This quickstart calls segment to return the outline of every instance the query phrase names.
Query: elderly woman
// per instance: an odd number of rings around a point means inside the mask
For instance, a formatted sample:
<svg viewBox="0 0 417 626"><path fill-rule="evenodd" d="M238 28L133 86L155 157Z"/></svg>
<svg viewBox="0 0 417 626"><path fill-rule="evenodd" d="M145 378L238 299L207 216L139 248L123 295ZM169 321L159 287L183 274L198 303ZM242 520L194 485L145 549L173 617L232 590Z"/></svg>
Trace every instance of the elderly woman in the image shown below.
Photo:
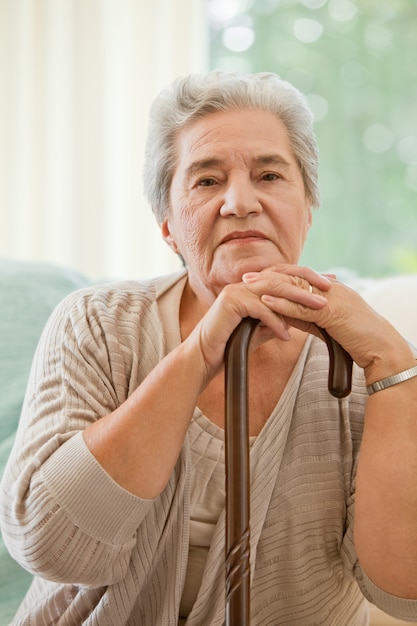
<svg viewBox="0 0 417 626"><path fill-rule="evenodd" d="M253 336L250 367L251 519L251 584L253 625L366 625L366 597L387 611L409 621L417 616L417 374L414 352L400 334L350 289L338 281L297 264L312 221L312 207L318 204L317 155L311 116L302 94L273 74L242 76L216 72L179 79L158 97L152 109L145 172L146 190L166 243L184 260L184 272L143 283L125 282L77 292L63 302L46 327L35 357L18 436L2 484L2 530L12 556L37 576L13 623L117 626L222 625L224 618L224 397L223 358L227 340L244 316L261 320ZM355 361L352 395L340 401L327 392L328 353L317 327L325 328Z"/></svg>

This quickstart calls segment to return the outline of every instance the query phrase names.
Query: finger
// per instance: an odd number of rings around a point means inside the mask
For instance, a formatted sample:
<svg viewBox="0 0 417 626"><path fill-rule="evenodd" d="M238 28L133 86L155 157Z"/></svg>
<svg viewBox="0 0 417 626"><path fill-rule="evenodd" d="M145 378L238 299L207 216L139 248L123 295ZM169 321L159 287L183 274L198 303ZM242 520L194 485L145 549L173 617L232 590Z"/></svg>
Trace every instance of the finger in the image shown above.
<svg viewBox="0 0 417 626"><path fill-rule="evenodd" d="M280 327L277 332L273 332L270 327L266 326L264 323L260 323L255 330L251 340L250 347L251 352L257 349L261 345L273 339L277 338L283 341L290 341L290 335L288 331L289 326L286 320L281 316L279 316L278 323Z"/></svg>
<svg viewBox="0 0 417 626"><path fill-rule="evenodd" d="M268 296L285 299L305 306L309 308L316 309L322 308L327 305L327 300L318 288L313 286L309 281L297 275L283 275L273 271L266 272L264 271L257 274L252 273L244 276L244 284L251 292L256 293L259 297Z"/></svg>
<svg viewBox="0 0 417 626"><path fill-rule="evenodd" d="M225 287L210 309L200 323L199 341L207 362L216 368L222 359L226 343L233 331L245 316L260 320L260 325L255 331L259 344L272 338L270 334L284 341L289 340L288 324L282 316L276 313L268 306L262 302L258 295L250 292L241 285L236 284Z"/></svg>
<svg viewBox="0 0 417 626"><path fill-rule="evenodd" d="M282 265L269 268L269 269L281 274L302 278L320 290L327 291L331 288L332 280L336 276L329 274L322 274L317 272L311 268L303 266L291 265Z"/></svg>
<svg viewBox="0 0 417 626"><path fill-rule="evenodd" d="M293 327L304 332L311 334L323 340L323 336L318 327L316 323L301 320L294 318L284 317L285 320L289 326L289 327Z"/></svg>

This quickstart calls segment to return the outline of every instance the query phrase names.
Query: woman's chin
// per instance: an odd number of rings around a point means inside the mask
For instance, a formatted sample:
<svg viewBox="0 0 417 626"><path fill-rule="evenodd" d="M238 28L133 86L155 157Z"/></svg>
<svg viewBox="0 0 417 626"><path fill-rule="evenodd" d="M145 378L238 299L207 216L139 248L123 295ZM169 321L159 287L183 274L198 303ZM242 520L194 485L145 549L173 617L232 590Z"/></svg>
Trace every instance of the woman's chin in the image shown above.
<svg viewBox="0 0 417 626"><path fill-rule="evenodd" d="M225 267L223 269L222 273L225 278L225 284L240 282L244 274L250 272L258 272L278 263L277 259L273 260L267 259L263 258L253 258L239 259Z"/></svg>
<svg viewBox="0 0 417 626"><path fill-rule="evenodd" d="M241 261L236 263L232 266L219 268L220 269L212 274L215 283L220 286L223 287L228 284L238 283L242 281L242 276L248 272L257 272L269 266L269 264L256 262Z"/></svg>

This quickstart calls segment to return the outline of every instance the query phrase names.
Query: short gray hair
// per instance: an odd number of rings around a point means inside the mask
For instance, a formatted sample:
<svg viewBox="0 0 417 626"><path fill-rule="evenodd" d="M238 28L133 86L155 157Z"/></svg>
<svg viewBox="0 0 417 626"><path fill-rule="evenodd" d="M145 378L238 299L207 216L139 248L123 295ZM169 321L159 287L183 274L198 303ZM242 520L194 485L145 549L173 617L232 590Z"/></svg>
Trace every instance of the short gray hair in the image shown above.
<svg viewBox="0 0 417 626"><path fill-rule="evenodd" d="M177 163L175 140L178 133L189 123L208 114L220 111L261 110L271 113L279 118L286 127L294 155L300 168L307 196L312 206L319 206L320 196L318 185L318 151L313 126L313 116L304 95L292 85L273 73L239 74L215 70L204 74L194 74L179 78L163 90L155 100L151 108L145 154L144 185L145 194L159 223L164 222L169 204L170 187Z"/></svg>

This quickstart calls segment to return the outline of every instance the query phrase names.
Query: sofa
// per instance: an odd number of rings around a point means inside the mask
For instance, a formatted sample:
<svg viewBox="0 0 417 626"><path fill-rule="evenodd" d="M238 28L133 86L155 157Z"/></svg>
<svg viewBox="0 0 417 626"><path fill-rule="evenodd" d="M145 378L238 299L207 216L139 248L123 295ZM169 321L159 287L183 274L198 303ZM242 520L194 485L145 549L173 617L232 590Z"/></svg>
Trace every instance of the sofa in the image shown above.
<svg viewBox="0 0 417 626"><path fill-rule="evenodd" d="M92 284L88 278L73 270L48 263L26 262L0 258L0 477L3 471L13 443L32 359L42 329L56 304L70 292ZM378 281L361 280L349 273L341 276L347 282L351 282L378 310L395 324L413 343L417 345L417 276L406 276ZM31 576L11 559L0 536L0 626L6 626L12 618L31 580ZM372 608L372 622L373 626L404 623L386 616Z"/></svg>
<svg viewBox="0 0 417 626"><path fill-rule="evenodd" d="M15 435L26 385L34 352L43 327L56 304L70 292L88 285L88 279L75 271L51 264L16 261L8 259L0 259L0 476L2 475ZM0 626L5 626L12 618L31 580L31 576L11 559L0 536Z"/></svg>

